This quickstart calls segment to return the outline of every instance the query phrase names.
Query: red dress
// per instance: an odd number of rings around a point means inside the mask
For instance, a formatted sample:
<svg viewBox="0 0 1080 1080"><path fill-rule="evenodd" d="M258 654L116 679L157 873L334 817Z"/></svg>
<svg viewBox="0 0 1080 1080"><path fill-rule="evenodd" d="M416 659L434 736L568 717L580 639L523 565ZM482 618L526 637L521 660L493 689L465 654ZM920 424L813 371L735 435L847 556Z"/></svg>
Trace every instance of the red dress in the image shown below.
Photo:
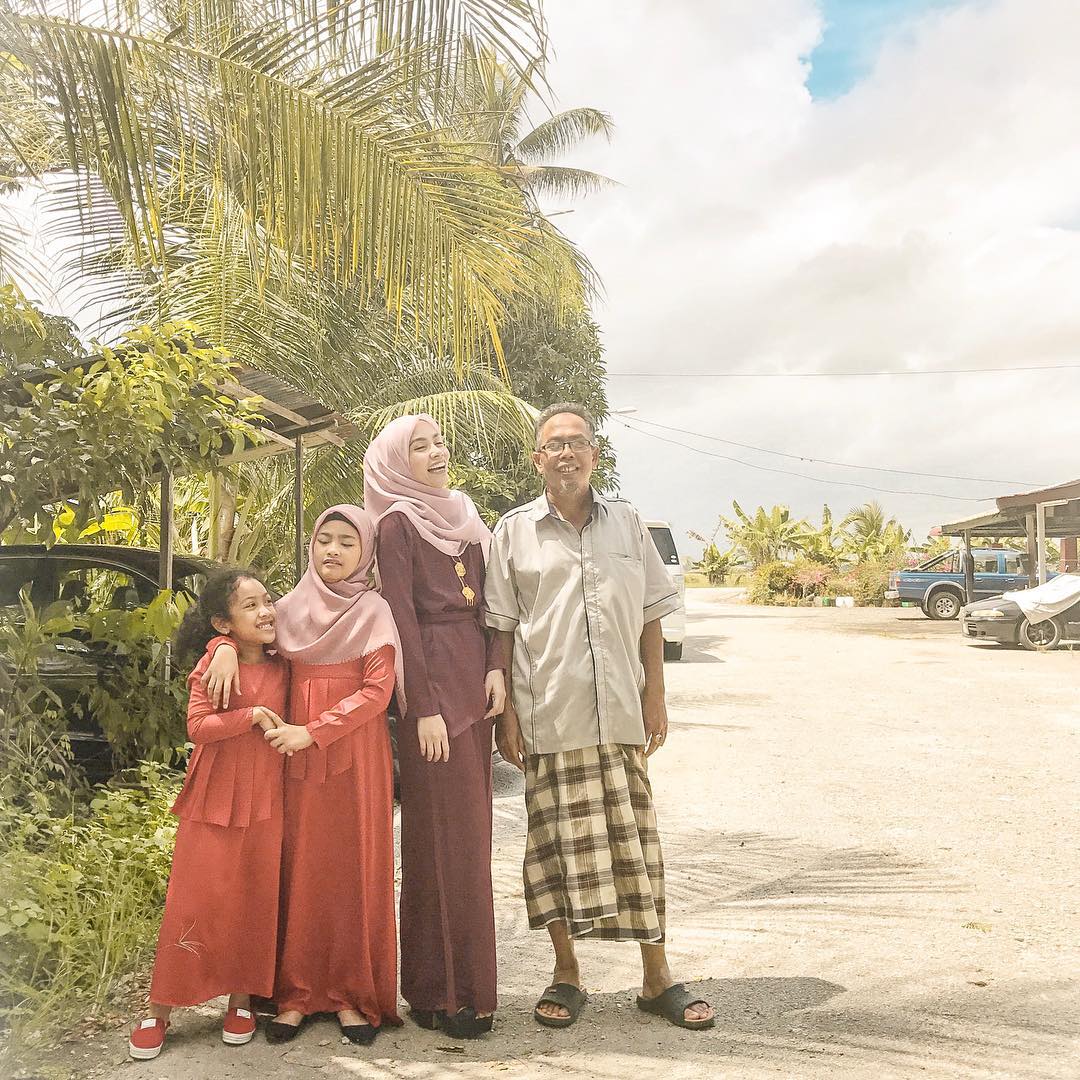
<svg viewBox="0 0 1080 1080"><path fill-rule="evenodd" d="M279 1011L296 1010L304 1014L356 1009L374 1026L400 1023L397 1012L397 953L394 884L392 763L386 711L395 684L394 649L389 644L356 661L322 665L292 662L291 722L306 725L316 744L287 758L280 950L274 998Z"/></svg>
<svg viewBox="0 0 1080 1080"><path fill-rule="evenodd" d="M150 991L151 1002L172 1006L194 1005L225 994L240 993L268 996L273 988L277 946L283 810L283 758L264 741L262 729L252 725L252 708L259 704L283 715L288 695L289 670L283 661L271 656L262 664L240 664L243 690L227 713L216 713L199 681L210 659L204 656L189 677L188 734L194 746L181 792L172 810L180 818Z"/></svg>

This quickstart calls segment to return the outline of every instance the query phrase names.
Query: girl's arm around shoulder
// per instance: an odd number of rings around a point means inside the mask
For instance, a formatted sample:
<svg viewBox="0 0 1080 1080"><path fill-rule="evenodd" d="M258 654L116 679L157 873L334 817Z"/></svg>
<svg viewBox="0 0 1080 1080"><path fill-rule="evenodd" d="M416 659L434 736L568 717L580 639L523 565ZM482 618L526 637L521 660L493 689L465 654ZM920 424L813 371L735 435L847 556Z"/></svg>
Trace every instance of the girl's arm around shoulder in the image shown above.
<svg viewBox="0 0 1080 1080"><path fill-rule="evenodd" d="M243 734L250 730L253 720L253 712L250 707L220 712L213 705L202 682L202 676L210 661L209 655L205 655L188 677L189 698L187 714L187 734L193 743L202 744L219 741Z"/></svg>
<svg viewBox="0 0 1080 1080"><path fill-rule="evenodd" d="M306 724L308 731L318 746L324 748L363 725L385 714L395 685L395 649L389 643L364 656L362 680L359 689Z"/></svg>

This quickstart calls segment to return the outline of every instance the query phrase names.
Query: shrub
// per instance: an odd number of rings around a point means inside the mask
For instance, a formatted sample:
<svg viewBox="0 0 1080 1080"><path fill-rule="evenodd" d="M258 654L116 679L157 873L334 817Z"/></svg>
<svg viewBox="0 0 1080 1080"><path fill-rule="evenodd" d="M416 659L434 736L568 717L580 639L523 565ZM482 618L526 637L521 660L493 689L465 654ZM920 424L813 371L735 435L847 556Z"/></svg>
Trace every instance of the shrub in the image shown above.
<svg viewBox="0 0 1080 1080"><path fill-rule="evenodd" d="M852 596L859 606L883 606L888 585L888 578L892 565L888 562L867 561L858 565L843 573L830 577L824 587L824 596Z"/></svg>
<svg viewBox="0 0 1080 1080"><path fill-rule="evenodd" d="M822 594L826 582L832 572L830 567L813 559L800 558L795 561L792 568L794 585L796 594L800 599L809 600Z"/></svg>
<svg viewBox="0 0 1080 1080"><path fill-rule="evenodd" d="M753 572L749 589L749 599L751 603L769 605L789 603L793 598L793 592L795 583L793 565L779 560L773 560L762 565Z"/></svg>
<svg viewBox="0 0 1080 1080"><path fill-rule="evenodd" d="M130 765L142 758L170 762L174 747L185 742L186 671L173 666L167 676L164 670L168 644L181 618L180 608L172 594L162 592L145 608L92 612L78 620L92 642L119 659L118 663L108 665L89 701L89 712L109 741L117 765Z"/></svg>
<svg viewBox="0 0 1080 1080"><path fill-rule="evenodd" d="M32 812L0 801L0 1003L11 1031L10 1055L18 1059L76 1016L93 1016L107 1007L117 988L146 962L153 949L170 867L176 822L169 811L179 786L180 777L158 765L146 764L138 769L138 782L129 787L100 789L88 807L75 805L66 816L55 817L42 805Z"/></svg>

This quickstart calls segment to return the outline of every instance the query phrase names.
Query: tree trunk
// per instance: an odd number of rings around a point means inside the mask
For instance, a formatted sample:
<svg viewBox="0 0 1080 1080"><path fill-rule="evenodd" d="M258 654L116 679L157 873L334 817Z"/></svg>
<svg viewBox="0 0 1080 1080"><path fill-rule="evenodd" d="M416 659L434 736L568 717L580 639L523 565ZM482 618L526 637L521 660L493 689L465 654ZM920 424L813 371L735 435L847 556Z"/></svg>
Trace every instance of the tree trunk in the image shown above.
<svg viewBox="0 0 1080 1080"><path fill-rule="evenodd" d="M223 470L211 474L210 507L210 558L227 560L235 534L237 497L234 478Z"/></svg>

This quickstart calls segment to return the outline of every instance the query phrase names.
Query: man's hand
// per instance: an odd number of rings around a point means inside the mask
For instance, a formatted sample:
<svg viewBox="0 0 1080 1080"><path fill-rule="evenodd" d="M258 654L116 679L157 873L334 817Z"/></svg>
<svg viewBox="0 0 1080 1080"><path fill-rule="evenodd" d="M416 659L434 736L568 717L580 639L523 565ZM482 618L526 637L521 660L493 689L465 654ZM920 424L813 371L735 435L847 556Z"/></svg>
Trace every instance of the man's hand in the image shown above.
<svg viewBox="0 0 1080 1080"><path fill-rule="evenodd" d="M290 756L297 752L310 747L315 741L305 726L284 723L280 726L265 732L264 737L278 752Z"/></svg>
<svg viewBox="0 0 1080 1080"><path fill-rule="evenodd" d="M485 679L486 698L489 706L487 711L484 715L485 719L500 715L504 710L506 700L505 679L503 672L497 669L488 672Z"/></svg>
<svg viewBox="0 0 1080 1080"><path fill-rule="evenodd" d="M508 703L502 714L496 721L495 730L496 745L503 759L523 772L526 768L526 750L518 718L512 707Z"/></svg>
<svg viewBox="0 0 1080 1080"><path fill-rule="evenodd" d="M252 711L252 724L260 727L264 733L285 726L285 721L273 711L263 706L256 706Z"/></svg>
<svg viewBox="0 0 1080 1080"><path fill-rule="evenodd" d="M649 756L664 745L668 729L668 721L665 698L663 692L650 694L647 690L643 698L643 715L646 738L645 757Z"/></svg>
<svg viewBox="0 0 1080 1080"><path fill-rule="evenodd" d="M428 762L449 761L449 739L445 722L440 713L418 718L417 728L421 754Z"/></svg>
<svg viewBox="0 0 1080 1080"><path fill-rule="evenodd" d="M234 690L237 695L241 694L238 654L233 647L222 644L216 648L210 663L200 679L213 706L218 709L228 709L231 694Z"/></svg>

